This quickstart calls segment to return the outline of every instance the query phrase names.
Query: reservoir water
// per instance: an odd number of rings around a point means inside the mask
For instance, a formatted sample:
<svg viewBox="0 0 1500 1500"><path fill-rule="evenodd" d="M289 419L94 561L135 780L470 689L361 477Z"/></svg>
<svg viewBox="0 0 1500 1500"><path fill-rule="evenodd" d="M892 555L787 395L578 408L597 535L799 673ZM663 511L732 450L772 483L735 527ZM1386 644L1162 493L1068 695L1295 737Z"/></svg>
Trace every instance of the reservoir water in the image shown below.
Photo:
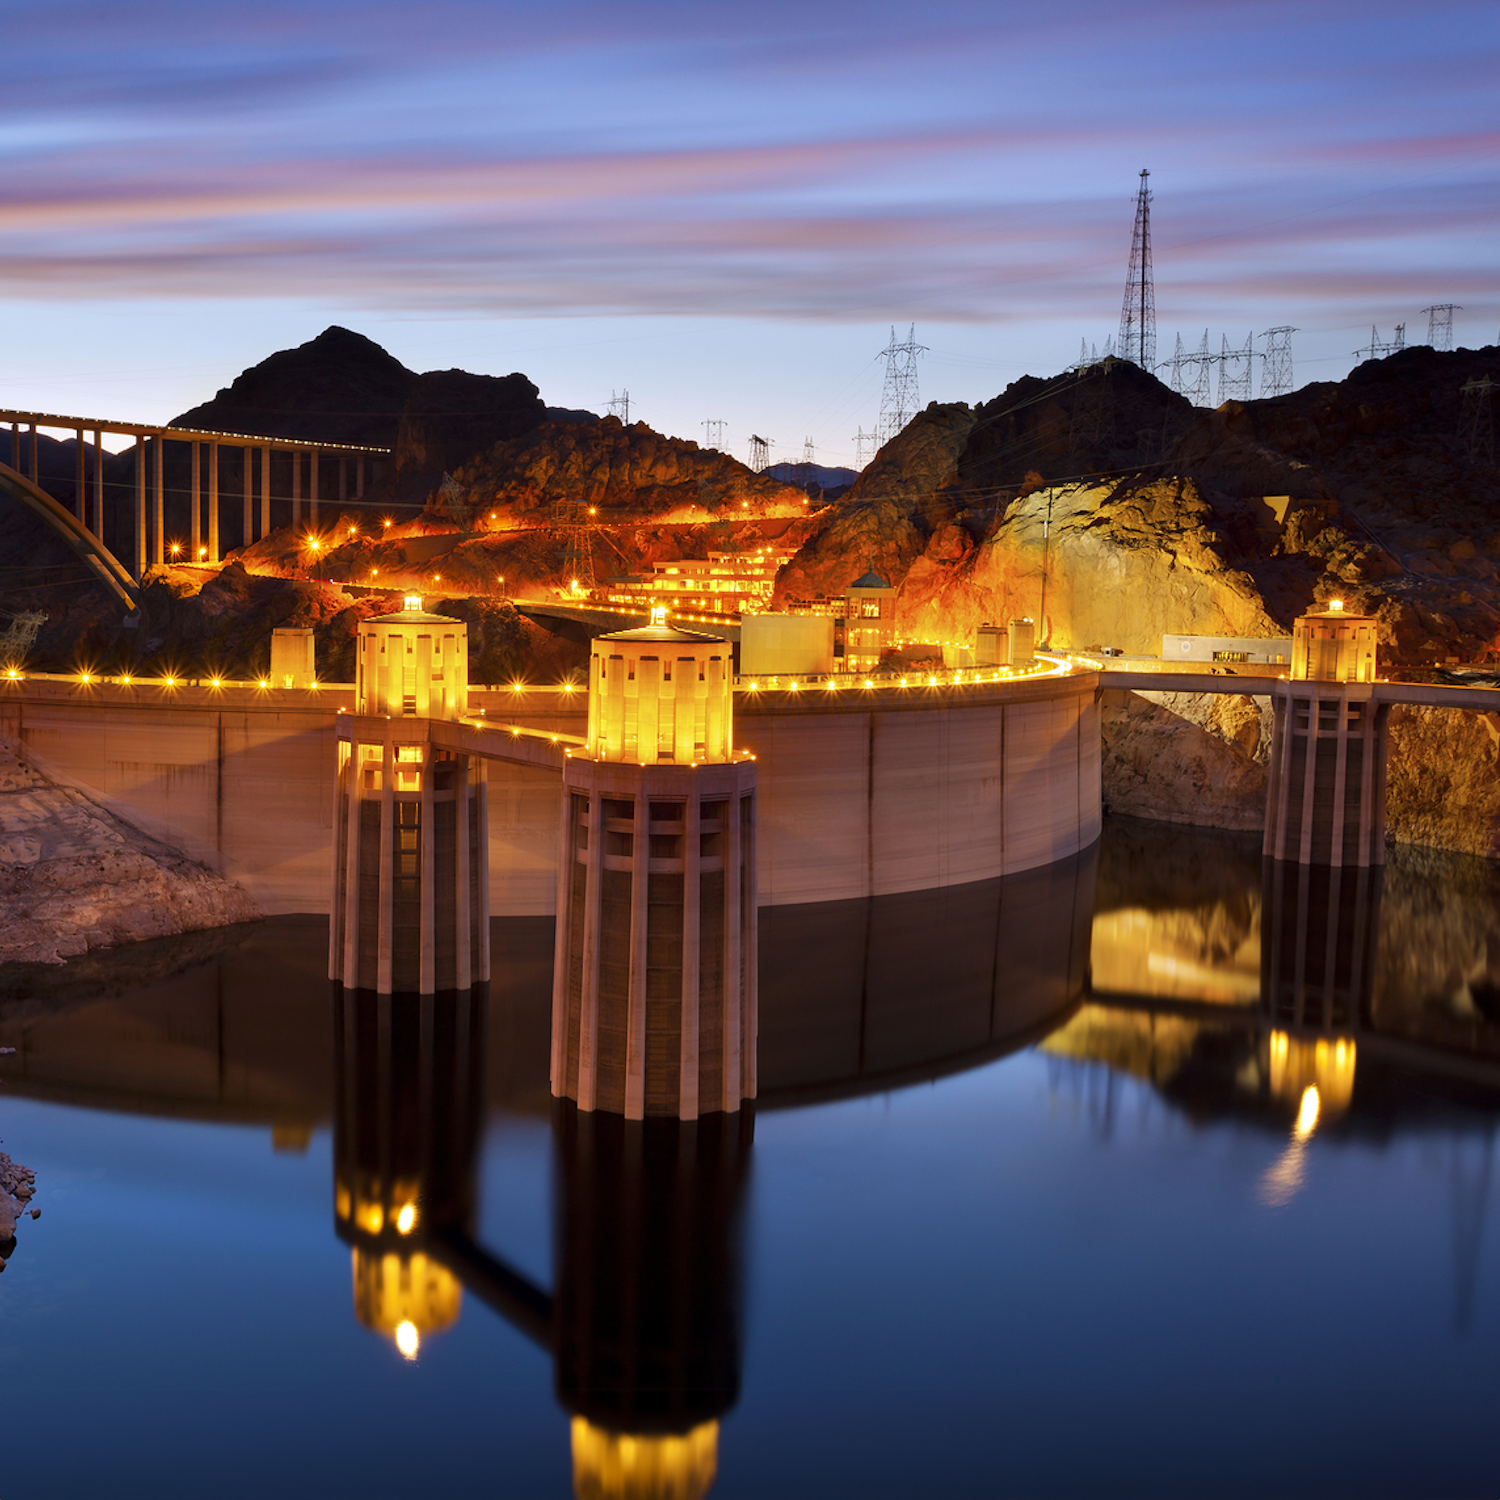
<svg viewBox="0 0 1500 1500"><path fill-rule="evenodd" d="M761 914L760 1101L742 1117L640 1128L554 1106L547 1086L551 921L497 921L489 994L381 1001L330 990L323 920L286 918L9 974L0 989L2 1149L36 1171L40 1220L23 1219L0 1282L0 1372L6 1399L2 1496L557 1496L635 1494L736 1496L1493 1495L1500 1484L1500 1224L1490 1201L1500 1100L1500 871L1478 860L1398 848L1381 878L1332 880L1261 866L1257 840L1108 818L1102 843L1084 857L999 883Z"/></svg>

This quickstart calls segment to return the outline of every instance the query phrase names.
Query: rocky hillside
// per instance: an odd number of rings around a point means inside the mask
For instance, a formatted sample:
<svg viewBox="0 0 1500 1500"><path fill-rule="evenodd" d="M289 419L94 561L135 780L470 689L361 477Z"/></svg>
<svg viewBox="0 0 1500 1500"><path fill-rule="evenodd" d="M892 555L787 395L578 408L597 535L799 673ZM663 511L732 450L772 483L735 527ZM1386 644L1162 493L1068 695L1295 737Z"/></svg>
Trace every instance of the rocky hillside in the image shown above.
<svg viewBox="0 0 1500 1500"><path fill-rule="evenodd" d="M1462 385L1478 376L1500 377L1500 350L1441 352L1421 348L1362 365L1342 382L1310 385L1290 395L1202 412L1130 363L1109 361L1047 381L1025 378L980 407L932 405L880 454L846 496L819 516L816 530L781 580L781 598L836 592L870 563L901 587L898 617L913 636L958 637L982 621L1044 614L1043 635L1061 647L1111 646L1154 654L1164 631L1251 635L1286 634L1294 617L1316 600L1338 595L1379 614L1386 660L1395 665L1490 659L1500 640L1500 474L1472 454L1462 432Z"/></svg>
<svg viewBox="0 0 1500 1500"><path fill-rule="evenodd" d="M700 448L696 442L663 436L639 421L628 428L611 415L593 422L545 420L522 435L500 440L452 470L452 483L428 501L429 514L467 527L495 513L502 519L534 520L546 515L558 501L594 508L601 521L616 518L705 519L733 513L792 516L806 514L809 502L804 491L754 471L718 450Z"/></svg>

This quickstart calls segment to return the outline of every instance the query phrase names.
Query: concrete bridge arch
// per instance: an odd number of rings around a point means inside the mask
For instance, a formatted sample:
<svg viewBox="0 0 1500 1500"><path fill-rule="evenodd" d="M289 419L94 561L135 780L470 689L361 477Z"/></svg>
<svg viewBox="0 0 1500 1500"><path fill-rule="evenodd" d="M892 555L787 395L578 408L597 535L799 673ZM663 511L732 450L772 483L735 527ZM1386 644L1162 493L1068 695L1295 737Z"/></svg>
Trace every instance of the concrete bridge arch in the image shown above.
<svg viewBox="0 0 1500 1500"><path fill-rule="evenodd" d="M24 475L0 462L0 492L19 502L49 525L83 561L109 592L132 613L138 605L138 587L130 573L101 540L67 509Z"/></svg>

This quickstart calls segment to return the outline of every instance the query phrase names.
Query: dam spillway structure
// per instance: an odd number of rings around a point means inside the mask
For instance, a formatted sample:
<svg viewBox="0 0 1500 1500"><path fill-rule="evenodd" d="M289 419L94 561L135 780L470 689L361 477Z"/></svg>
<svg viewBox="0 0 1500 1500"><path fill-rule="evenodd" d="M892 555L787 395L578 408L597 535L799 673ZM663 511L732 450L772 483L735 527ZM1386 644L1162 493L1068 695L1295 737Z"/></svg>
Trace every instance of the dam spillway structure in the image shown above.
<svg viewBox="0 0 1500 1500"><path fill-rule="evenodd" d="M1388 703L1377 702L1374 694L1377 627L1375 618L1346 610L1341 600L1332 600L1327 609L1308 612L1295 623L1290 678L1276 685L1272 698L1274 721L1263 852L1268 859L1307 865L1366 867L1384 865Z"/></svg>
<svg viewBox="0 0 1500 1500"><path fill-rule="evenodd" d="M715 1111L733 1112L756 1094L757 903L755 762L734 750L731 645L719 637L673 628L659 608L648 627L599 636L590 651L587 737L583 749L569 752L564 766L552 1018L551 1092L587 1111L602 1110L636 1120L654 1116L690 1120Z"/></svg>
<svg viewBox="0 0 1500 1500"><path fill-rule="evenodd" d="M358 632L354 715L340 717L334 818L329 974L346 988L381 993L464 991L489 980L489 894L487 781L484 760L434 743L433 722L462 720L467 710L467 637L464 622L424 611L420 597L410 596L400 611L367 619Z"/></svg>

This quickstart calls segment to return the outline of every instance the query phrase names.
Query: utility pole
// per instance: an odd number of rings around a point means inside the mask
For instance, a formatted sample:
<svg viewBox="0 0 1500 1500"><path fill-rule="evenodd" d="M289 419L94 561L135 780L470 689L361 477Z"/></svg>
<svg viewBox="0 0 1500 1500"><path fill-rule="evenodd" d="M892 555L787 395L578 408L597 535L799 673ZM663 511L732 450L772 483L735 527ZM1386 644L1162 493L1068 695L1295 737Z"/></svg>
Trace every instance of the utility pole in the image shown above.
<svg viewBox="0 0 1500 1500"><path fill-rule="evenodd" d="M1150 209L1149 170L1142 169L1140 176L1129 264L1116 352L1118 357L1135 362L1142 370L1151 371L1155 366L1156 325L1149 217Z"/></svg>

